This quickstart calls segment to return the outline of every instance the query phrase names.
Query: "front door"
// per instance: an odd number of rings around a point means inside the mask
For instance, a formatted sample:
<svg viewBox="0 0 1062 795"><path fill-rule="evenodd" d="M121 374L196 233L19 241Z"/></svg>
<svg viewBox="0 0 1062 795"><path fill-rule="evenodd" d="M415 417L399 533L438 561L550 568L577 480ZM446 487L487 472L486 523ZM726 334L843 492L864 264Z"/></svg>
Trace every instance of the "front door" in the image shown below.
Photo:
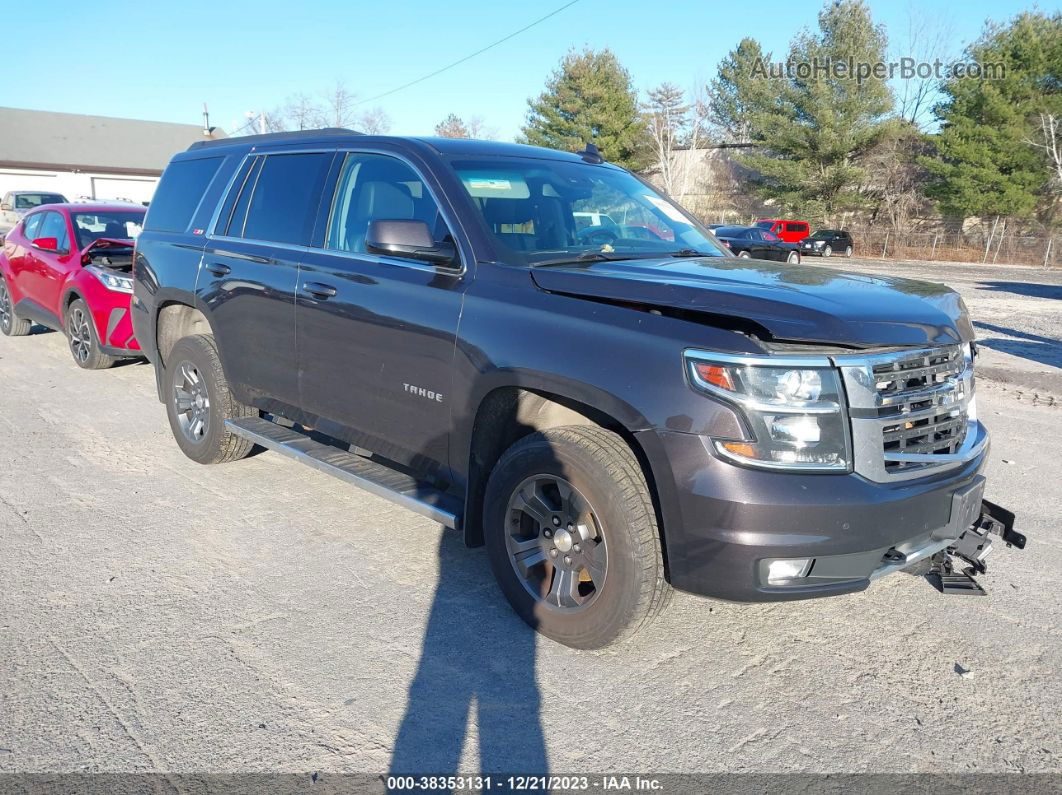
<svg viewBox="0 0 1062 795"><path fill-rule="evenodd" d="M72 269L80 267L78 252L74 250L66 217L59 212L49 211L44 213L37 232L37 238L50 238L56 241L57 246L55 251L31 247L33 266L27 274L32 286L30 292L34 296L33 300L49 312L61 318L62 312L59 306L62 291Z"/></svg>
<svg viewBox="0 0 1062 795"><path fill-rule="evenodd" d="M324 185L334 152L259 155L246 162L234 183L217 224L205 247L195 291L207 308L230 385L241 401L272 412L298 406L298 382L295 340L295 297L299 263L311 239Z"/></svg>
<svg viewBox="0 0 1062 795"><path fill-rule="evenodd" d="M423 220L439 242L452 235L424 179L406 161L383 154L347 153L340 169L323 246L307 254L300 269L297 299L297 342L303 407L319 419L318 428L414 468L423 474L446 469L450 419L452 364L465 283L460 263L446 268L411 259L367 253L364 241L368 225L373 220Z"/></svg>

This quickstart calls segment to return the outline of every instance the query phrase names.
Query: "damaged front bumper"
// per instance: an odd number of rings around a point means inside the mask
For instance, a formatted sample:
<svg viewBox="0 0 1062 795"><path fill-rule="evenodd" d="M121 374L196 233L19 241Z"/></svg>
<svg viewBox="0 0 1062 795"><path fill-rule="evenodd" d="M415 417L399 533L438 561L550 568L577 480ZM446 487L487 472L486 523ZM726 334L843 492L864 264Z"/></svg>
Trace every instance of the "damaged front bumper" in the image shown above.
<svg viewBox="0 0 1062 795"><path fill-rule="evenodd" d="M1014 529L1015 517L1013 513L987 500L982 500L980 517L952 543L932 556L930 569L926 576L939 591L946 594L962 594L985 595L985 589L973 578L988 572L986 559L992 548L992 535L998 535L1008 547L1025 548L1026 537ZM956 571L956 562L962 567Z"/></svg>

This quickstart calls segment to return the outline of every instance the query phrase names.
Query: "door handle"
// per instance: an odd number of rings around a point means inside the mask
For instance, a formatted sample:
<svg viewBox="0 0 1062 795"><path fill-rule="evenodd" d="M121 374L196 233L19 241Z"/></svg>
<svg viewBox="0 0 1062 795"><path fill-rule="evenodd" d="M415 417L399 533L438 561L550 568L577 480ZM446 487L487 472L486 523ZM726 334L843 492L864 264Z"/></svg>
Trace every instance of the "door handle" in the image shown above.
<svg viewBox="0 0 1062 795"><path fill-rule="evenodd" d="M220 277L228 274L232 271L229 266L219 263L211 263L206 266L207 270L213 274Z"/></svg>
<svg viewBox="0 0 1062 795"><path fill-rule="evenodd" d="M314 282L308 282L303 285L302 290L315 298L326 299L335 296L337 292L336 288L325 284Z"/></svg>

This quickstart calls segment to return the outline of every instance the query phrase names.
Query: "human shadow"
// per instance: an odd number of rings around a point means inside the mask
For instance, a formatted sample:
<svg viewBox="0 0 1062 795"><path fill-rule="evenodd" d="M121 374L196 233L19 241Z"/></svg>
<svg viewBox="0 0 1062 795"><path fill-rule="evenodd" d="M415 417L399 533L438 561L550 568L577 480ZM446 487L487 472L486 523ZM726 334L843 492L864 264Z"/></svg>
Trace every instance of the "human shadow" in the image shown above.
<svg viewBox="0 0 1062 795"><path fill-rule="evenodd" d="M981 321L974 321L974 326L978 329L1018 339L1006 339L995 337L979 338L977 345L1051 366L1062 367L1062 340L1026 332Z"/></svg>
<svg viewBox="0 0 1062 795"><path fill-rule="evenodd" d="M471 554L454 532L443 532L439 545L439 578L422 645L417 671L409 689L406 711L395 742L391 765L392 775L457 775L471 719L478 728L479 768L484 773L545 774L548 768L540 712L540 695L536 680L536 633L513 614L501 598L482 555Z"/></svg>

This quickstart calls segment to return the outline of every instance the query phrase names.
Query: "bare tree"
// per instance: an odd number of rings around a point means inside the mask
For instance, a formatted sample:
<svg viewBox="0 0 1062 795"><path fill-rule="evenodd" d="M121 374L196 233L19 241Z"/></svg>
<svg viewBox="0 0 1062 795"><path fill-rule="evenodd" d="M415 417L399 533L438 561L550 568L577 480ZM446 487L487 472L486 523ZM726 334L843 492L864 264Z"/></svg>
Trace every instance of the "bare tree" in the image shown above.
<svg viewBox="0 0 1062 795"><path fill-rule="evenodd" d="M391 124L391 120L388 114L380 107L376 106L367 110L359 112L356 117L355 126L359 131L371 135L380 135L385 134L390 130Z"/></svg>
<svg viewBox="0 0 1062 795"><path fill-rule="evenodd" d="M448 138L464 138L490 140L496 136L496 131L492 128L488 128L481 117L477 116L470 117L467 123L460 117L453 113L449 113L434 129L437 136Z"/></svg>
<svg viewBox="0 0 1062 795"><path fill-rule="evenodd" d="M357 104L357 95L349 91L343 81L337 80L332 87L324 94L325 108L325 122L328 126L339 127L354 127L358 120L358 113L355 109Z"/></svg>
<svg viewBox="0 0 1062 795"><path fill-rule="evenodd" d="M669 195L680 196L688 192L696 175L700 170L698 161L700 151L705 141L705 120L707 116L707 105L702 94L695 92L691 101L687 101L685 92L673 84L666 82L648 91L648 101L643 107L656 158L661 185Z"/></svg>
<svg viewBox="0 0 1062 795"><path fill-rule="evenodd" d="M1041 141L1026 139L1026 142L1046 153L1052 173L1051 180L1052 186L1056 192L1062 191L1062 118L1050 113L1039 113Z"/></svg>
<svg viewBox="0 0 1062 795"><path fill-rule="evenodd" d="M916 68L919 63L933 64L937 61L945 62L949 60L951 43L954 39L953 24L947 17L930 13L924 6L909 2L907 10L907 25L904 37L897 43L898 51L894 53L894 60L902 63L901 59L910 59ZM900 80L896 93L898 115L923 132L933 119L932 108L939 81L934 74L921 78L916 71L913 77Z"/></svg>
<svg viewBox="0 0 1062 795"><path fill-rule="evenodd" d="M326 126L324 109L308 95L300 92L288 98L285 108L286 121L293 130L303 130L314 129Z"/></svg>

